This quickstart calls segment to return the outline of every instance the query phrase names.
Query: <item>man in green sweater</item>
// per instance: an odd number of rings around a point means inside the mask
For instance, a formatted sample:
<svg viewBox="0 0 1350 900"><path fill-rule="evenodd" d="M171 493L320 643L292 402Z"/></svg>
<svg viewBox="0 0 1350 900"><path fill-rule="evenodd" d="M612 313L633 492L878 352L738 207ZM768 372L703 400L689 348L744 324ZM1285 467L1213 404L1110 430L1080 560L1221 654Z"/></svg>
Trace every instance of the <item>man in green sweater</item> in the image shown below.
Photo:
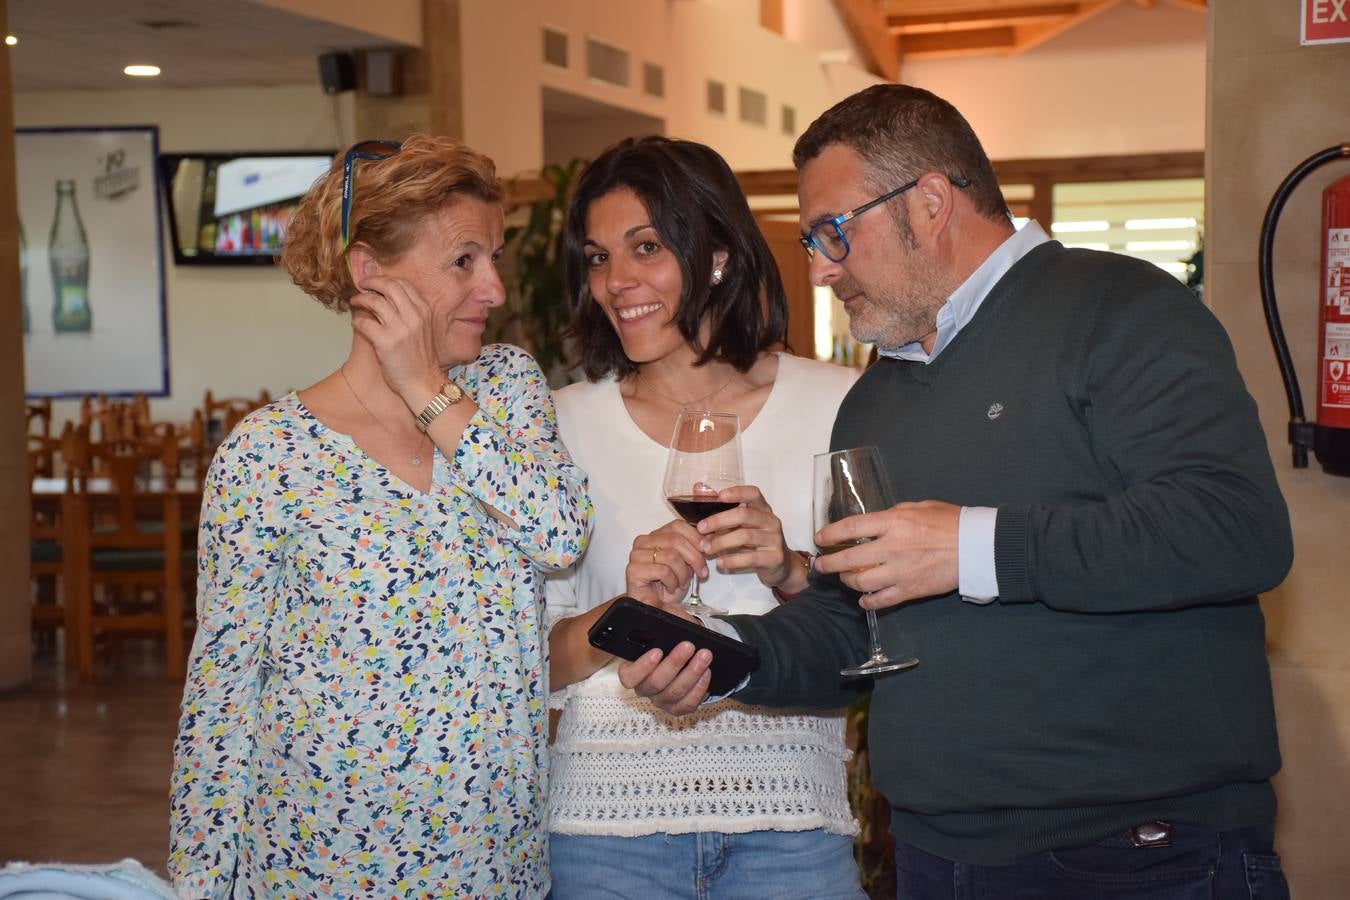
<svg viewBox="0 0 1350 900"><path fill-rule="evenodd" d="M1176 280L1150 264L1107 253L1063 248L1033 222L1015 233L990 163L968 123L949 103L914 87L882 84L850 97L822 115L795 145L802 228L815 283L831 286L849 311L851 331L882 354L840 406L832 446L878 446L900 502L887 511L846 519L820 530L819 546L867 542L817 559L808 591L763 617L731 616L721 622L759 650L763 665L734 696L753 704L829 708L848 703L861 686L838 672L867 656L861 606L878 609L884 646L892 656L917 656L920 666L873 679L869 738L874 782L891 803L901 898L1156 898L1288 896L1272 843L1278 747L1258 592L1277 586L1293 560L1290 528L1253 401L1244 388L1227 336L1208 310ZM685 644L662 660L659 650L621 668L622 681L672 713L687 712L706 697L708 654Z"/></svg>

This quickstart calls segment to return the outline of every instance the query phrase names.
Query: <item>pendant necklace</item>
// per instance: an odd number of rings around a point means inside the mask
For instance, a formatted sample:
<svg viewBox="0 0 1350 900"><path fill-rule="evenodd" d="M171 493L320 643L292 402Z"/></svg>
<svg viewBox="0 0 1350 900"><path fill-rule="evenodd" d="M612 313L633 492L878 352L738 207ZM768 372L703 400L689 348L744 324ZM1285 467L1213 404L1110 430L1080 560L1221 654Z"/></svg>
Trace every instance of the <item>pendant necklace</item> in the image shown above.
<svg viewBox="0 0 1350 900"><path fill-rule="evenodd" d="M686 402L678 400L663 393L654 387L644 378L640 368L637 373L637 379L646 386L649 391L666 400L683 408L693 408L697 404L703 403L720 393L729 385L735 374L731 375L715 390L701 397Z"/></svg>
<svg viewBox="0 0 1350 900"><path fill-rule="evenodd" d="M381 421L365 403L355 390L345 373L345 362L338 370L348 389L368 416L386 433L392 434L391 430ZM419 467L424 463L421 455L422 439L430 440L429 436L423 434L419 439L411 455L410 462L414 467Z"/></svg>

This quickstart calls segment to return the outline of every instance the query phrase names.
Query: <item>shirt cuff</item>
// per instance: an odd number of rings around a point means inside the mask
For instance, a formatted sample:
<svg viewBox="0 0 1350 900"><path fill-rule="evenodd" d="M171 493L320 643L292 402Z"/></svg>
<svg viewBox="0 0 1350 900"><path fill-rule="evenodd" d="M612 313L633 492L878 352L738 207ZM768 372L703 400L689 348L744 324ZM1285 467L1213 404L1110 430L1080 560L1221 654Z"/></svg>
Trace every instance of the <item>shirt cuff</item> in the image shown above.
<svg viewBox="0 0 1350 900"><path fill-rule="evenodd" d="M958 530L958 590L963 600L981 605L990 603L998 597L998 586L994 555L997 509L986 507L961 507Z"/></svg>
<svg viewBox="0 0 1350 900"><path fill-rule="evenodd" d="M729 638L743 643L743 639L733 625L726 620L694 613L701 623L710 630ZM723 695L706 697L701 705L705 705L723 700L737 693L747 685L752 676L748 675L730 691Z"/></svg>

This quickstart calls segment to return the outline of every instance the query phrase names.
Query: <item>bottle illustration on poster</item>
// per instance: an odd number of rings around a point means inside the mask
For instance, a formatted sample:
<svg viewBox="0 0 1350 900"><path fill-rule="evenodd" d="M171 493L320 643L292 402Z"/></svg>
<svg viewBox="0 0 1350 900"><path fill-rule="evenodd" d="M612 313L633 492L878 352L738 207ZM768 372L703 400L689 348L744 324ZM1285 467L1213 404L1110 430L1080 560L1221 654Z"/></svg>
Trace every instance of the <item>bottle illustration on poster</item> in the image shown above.
<svg viewBox="0 0 1350 900"><path fill-rule="evenodd" d="M56 183L56 211L52 226L48 251L53 293L52 321L55 333L89 333L92 327L92 315L88 290L90 253L86 232L79 213L74 180L58 179Z"/></svg>

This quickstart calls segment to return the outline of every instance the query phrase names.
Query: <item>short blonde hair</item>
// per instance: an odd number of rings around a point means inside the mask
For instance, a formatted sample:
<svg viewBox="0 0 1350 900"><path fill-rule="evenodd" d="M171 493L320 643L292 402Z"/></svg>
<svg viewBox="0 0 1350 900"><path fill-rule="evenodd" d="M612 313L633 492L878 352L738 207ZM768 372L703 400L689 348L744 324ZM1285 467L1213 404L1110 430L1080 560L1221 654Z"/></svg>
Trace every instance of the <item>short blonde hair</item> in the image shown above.
<svg viewBox="0 0 1350 900"><path fill-rule="evenodd" d="M415 133L404 140L400 149L387 159L354 161L349 229L350 243L362 242L381 260L397 260L415 244L427 219L461 198L470 197L489 203L502 203L504 193L492 160L452 138ZM281 260L295 284L326 307L339 312L348 311L350 297L356 293L341 241L341 214L344 154L337 156L328 172L309 189L293 216L287 229Z"/></svg>

